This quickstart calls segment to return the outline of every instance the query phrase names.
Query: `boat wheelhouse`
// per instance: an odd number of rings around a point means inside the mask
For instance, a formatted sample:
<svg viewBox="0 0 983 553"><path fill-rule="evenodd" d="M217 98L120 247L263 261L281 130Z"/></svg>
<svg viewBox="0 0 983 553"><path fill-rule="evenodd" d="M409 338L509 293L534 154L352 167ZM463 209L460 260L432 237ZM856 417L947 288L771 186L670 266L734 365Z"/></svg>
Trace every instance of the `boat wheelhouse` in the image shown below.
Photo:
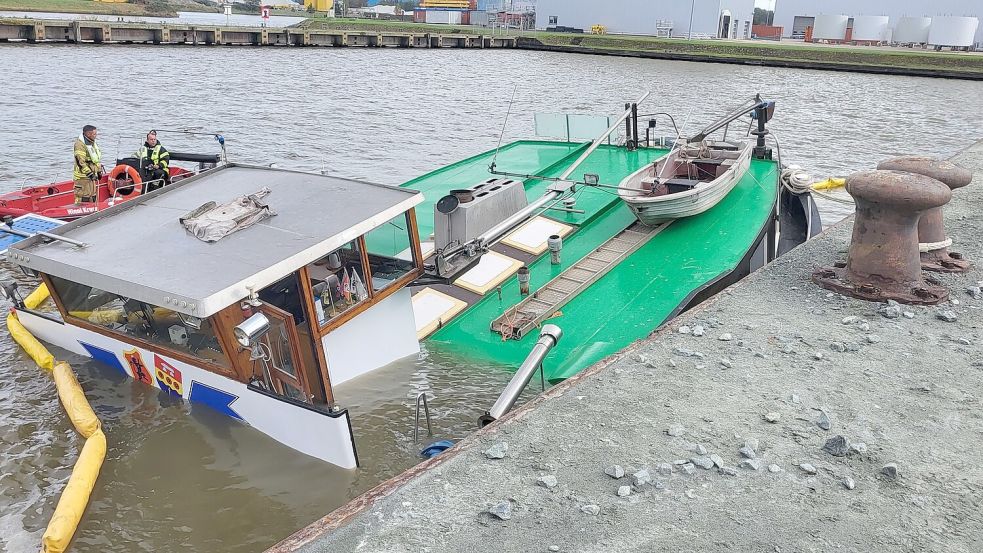
<svg viewBox="0 0 983 553"><path fill-rule="evenodd" d="M12 245L7 258L41 276L58 308L57 315L18 307L19 320L38 338L78 354L88 356L142 382L243 421L292 448L348 469L358 465L348 410L336 408L333 386L420 351L408 284L423 273L414 208L424 197L416 191L314 174L230 164L190 178ZM228 231L225 206L242 204L244 198L258 199L261 188L269 191L261 199L266 218L207 243L187 230L181 221L208 201L219 207L218 227Z"/></svg>

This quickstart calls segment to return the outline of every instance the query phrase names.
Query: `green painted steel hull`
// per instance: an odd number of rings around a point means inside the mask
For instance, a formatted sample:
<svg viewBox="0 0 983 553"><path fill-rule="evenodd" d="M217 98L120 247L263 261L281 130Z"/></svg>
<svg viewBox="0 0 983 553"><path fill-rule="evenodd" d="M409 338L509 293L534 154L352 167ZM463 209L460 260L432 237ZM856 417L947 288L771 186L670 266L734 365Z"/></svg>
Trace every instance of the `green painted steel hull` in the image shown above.
<svg viewBox="0 0 983 553"><path fill-rule="evenodd" d="M650 333L692 300L704 288L739 269L770 223L778 194L778 170L775 161L754 161L746 175L726 198L703 214L675 221L560 310L562 314L548 321L561 327L565 336L543 362L547 378L553 381L565 379ZM490 322L521 299L515 277L502 284L501 298L493 291L427 339L427 347L457 356L463 364L471 360L496 363L515 370L528 353L539 335L534 331L521 340L504 340L490 329ZM584 215L550 211L547 216L579 227L564 241L561 266L551 265L548 254L530 264L532 292L636 220L614 191L589 187L578 192L577 208L587 211ZM493 150L436 171L404 184L425 193L426 202L417 208L421 238L426 240L433 231L433 204L450 189L468 187L490 177L487 169L493 155ZM502 148L496 164L501 171L557 177L587 145L519 140ZM574 174L597 173L601 183L615 184L634 171L664 155L665 150L643 149L632 153L614 146L601 146ZM526 181L527 196L531 201L544 193L548 182Z"/></svg>

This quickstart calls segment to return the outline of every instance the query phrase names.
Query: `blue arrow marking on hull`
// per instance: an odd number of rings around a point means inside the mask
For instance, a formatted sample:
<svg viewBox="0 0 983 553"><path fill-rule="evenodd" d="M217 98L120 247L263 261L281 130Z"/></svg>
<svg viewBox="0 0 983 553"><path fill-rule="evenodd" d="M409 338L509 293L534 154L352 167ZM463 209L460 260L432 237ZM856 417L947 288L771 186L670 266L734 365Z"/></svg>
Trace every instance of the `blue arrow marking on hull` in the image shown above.
<svg viewBox="0 0 983 553"><path fill-rule="evenodd" d="M221 413L233 418L240 420L244 420L235 410L231 408L231 404L237 400L238 396L210 386L201 383L197 381L192 381L189 396L189 401L202 403Z"/></svg>
<svg viewBox="0 0 983 553"><path fill-rule="evenodd" d="M108 350L81 341L77 341L82 345L93 359L118 370L119 372L128 377L132 376L124 367L116 354Z"/></svg>

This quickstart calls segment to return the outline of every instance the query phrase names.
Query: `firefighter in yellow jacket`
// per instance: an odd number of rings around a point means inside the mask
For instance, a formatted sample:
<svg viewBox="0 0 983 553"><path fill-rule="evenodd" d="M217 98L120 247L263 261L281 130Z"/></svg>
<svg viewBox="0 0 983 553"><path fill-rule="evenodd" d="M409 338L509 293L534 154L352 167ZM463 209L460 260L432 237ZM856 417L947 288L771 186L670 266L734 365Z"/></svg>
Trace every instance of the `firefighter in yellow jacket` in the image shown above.
<svg viewBox="0 0 983 553"><path fill-rule="evenodd" d="M144 145L133 155L140 160L141 174L146 175L147 181L145 192L151 192L170 183L169 168L170 153L158 142L156 131L152 130L147 134Z"/></svg>
<svg viewBox="0 0 983 553"><path fill-rule="evenodd" d="M96 143L97 133L97 128L86 124L74 145L74 199L76 204L97 201L97 187L99 179L103 176L104 170L101 160L101 151Z"/></svg>

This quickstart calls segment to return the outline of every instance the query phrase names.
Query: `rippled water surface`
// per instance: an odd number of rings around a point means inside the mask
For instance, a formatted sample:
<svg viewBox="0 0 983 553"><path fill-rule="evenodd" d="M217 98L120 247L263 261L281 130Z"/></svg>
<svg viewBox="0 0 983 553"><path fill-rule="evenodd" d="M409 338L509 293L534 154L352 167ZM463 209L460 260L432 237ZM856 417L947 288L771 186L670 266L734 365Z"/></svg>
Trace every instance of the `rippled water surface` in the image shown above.
<svg viewBox="0 0 983 553"><path fill-rule="evenodd" d="M689 131L757 91L779 102L773 129L782 143L784 159L822 177L868 168L885 156L913 152L948 155L983 136L980 83L792 70L523 52L105 46L1 45L0 191L70 176L72 142L82 124L97 124L106 157L133 152L148 128L224 131L233 160L309 170L394 184L495 146L513 85L519 85L505 140L532 137L534 112L616 113L622 104L652 89L651 110L671 111ZM413 439L413 405L418 392L431 391L436 437L458 438L466 434L508 379L506 368L476 366L433 351L338 388L337 395L351 410L363 468L356 472L338 470L284 448L264 436L209 411L173 401L93 363L56 350L56 357L70 360L105 427L110 444L107 461L72 550L79 552L184 551L258 551L418 460ZM9 552L34 551L81 444L58 404L52 382L23 357L4 331L0 331L0 548ZM172 150L215 151L213 144L162 132L161 140ZM827 222L845 214L842 206L823 204Z"/></svg>

